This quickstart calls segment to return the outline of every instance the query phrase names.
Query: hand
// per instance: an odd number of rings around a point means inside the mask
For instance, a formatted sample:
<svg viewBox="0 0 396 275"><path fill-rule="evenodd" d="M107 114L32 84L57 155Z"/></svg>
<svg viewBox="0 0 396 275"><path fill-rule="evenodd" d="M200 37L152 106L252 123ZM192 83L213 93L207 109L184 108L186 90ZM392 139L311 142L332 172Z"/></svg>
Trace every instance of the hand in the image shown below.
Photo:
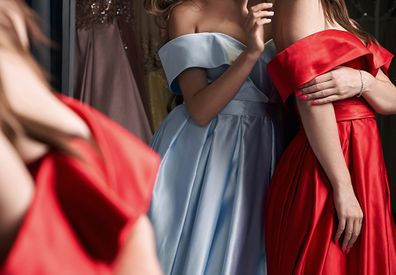
<svg viewBox="0 0 396 275"><path fill-rule="evenodd" d="M268 9L272 8L273 4L271 3L263 3L250 7L247 14L245 22L245 31L247 32L248 40L247 51L252 54L258 57L264 50L264 25L270 23L271 21L270 17L274 16L274 11L269 11Z"/></svg>
<svg viewBox="0 0 396 275"><path fill-rule="evenodd" d="M338 68L317 77L305 85L304 88L296 93L297 97L302 100L310 100L312 105L317 105L324 104L344 99L353 97L359 94L362 88L362 79L358 70L347 67L338 67Z"/></svg>
<svg viewBox="0 0 396 275"><path fill-rule="evenodd" d="M349 251L352 247L360 234L362 226L363 217L363 213L359 203L354 193L352 185L349 184L344 186L337 188L337 190L334 189L334 202L336 210L338 217L338 228L335 237L336 243L340 238L344 232L344 237L342 245L342 251Z"/></svg>

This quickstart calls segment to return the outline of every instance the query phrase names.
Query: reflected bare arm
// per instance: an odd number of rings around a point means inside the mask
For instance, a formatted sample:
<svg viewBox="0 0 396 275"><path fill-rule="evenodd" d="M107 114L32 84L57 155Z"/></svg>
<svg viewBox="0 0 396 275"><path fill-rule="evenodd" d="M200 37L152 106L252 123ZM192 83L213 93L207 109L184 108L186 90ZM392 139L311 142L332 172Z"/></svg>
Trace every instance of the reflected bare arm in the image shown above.
<svg viewBox="0 0 396 275"><path fill-rule="evenodd" d="M163 275L157 257L156 248L153 231L151 224L147 217L148 216L141 216L136 222L128 239L118 255L115 267L115 274L120 275L139 275L143 274L148 275Z"/></svg>
<svg viewBox="0 0 396 275"><path fill-rule="evenodd" d="M34 193L34 182L21 159L19 155L11 144L0 130L0 215L0 259L4 259L8 251L12 245L24 215L29 207Z"/></svg>

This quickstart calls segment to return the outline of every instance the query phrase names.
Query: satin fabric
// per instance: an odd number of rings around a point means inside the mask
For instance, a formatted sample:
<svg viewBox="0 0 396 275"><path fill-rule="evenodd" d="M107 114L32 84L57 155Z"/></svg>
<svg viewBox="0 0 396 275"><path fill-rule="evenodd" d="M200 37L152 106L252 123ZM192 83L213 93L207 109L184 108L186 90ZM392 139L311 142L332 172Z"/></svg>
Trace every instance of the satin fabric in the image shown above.
<svg viewBox="0 0 396 275"><path fill-rule="evenodd" d="M35 181L35 194L30 207L24 218L13 246L4 264L0 269L0 273L9 275L18 274L34 275L59 274L113 274L112 266L120 249L128 237L137 218L147 211L160 159L154 152L135 137L97 112L69 98L61 97L62 101L83 119L90 128L97 147L86 141L76 139L70 145L81 159L51 151L39 160L29 166Z"/></svg>
<svg viewBox="0 0 396 275"><path fill-rule="evenodd" d="M282 157L276 169L270 188L266 213L266 243L269 274L396 274L396 229L391 213L390 195L387 176L374 112L362 98L354 98L333 103L334 106L342 150L351 175L353 187L364 214L362 230L356 243L349 253L344 253L334 239L338 221L334 205L332 188L326 175L310 146L305 133L302 127ZM268 70L284 101L305 83L315 77L340 65L344 65L365 70L375 75L380 68L386 73L392 58L390 53L378 45L373 43L366 47L357 37L350 33L334 30L327 30L302 39L280 53L268 66Z"/></svg>
<svg viewBox="0 0 396 275"><path fill-rule="evenodd" d="M199 275L203 274L214 275L266 274L262 216L263 199L281 147L277 114L277 104L280 100L265 70L265 66L274 55L275 51L273 44L269 41L263 54L250 75L234 98L207 126L200 126L194 123L185 105L178 106L170 114L154 136L152 146L162 157L161 167L154 191L149 216L153 224L157 242L158 255L165 274L170 275ZM180 73L189 68L198 67L206 69L209 83L219 78L245 48L243 44L229 36L219 33L199 33L181 36L169 42L159 52L170 87L176 93L181 93L177 78Z"/></svg>
<svg viewBox="0 0 396 275"><path fill-rule="evenodd" d="M91 24L89 28L77 30L76 37L75 78L74 89L75 87L75 97L99 110L147 143L152 139L152 132L150 127L149 120L142 102L142 98L140 93L124 47L129 46L128 51L134 51L133 45L124 45L121 36L120 30L116 20L110 24Z"/></svg>

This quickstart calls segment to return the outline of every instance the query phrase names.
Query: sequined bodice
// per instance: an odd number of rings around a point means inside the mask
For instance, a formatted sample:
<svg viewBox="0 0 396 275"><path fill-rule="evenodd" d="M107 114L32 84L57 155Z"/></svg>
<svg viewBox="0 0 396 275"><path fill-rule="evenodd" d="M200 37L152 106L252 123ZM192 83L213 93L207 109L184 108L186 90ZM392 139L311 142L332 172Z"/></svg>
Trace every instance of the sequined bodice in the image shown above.
<svg viewBox="0 0 396 275"><path fill-rule="evenodd" d="M77 0L76 5L76 29L84 29L88 28L94 24L111 24L117 16L122 15L126 21L130 21L133 16L133 12L132 1L128 0Z"/></svg>

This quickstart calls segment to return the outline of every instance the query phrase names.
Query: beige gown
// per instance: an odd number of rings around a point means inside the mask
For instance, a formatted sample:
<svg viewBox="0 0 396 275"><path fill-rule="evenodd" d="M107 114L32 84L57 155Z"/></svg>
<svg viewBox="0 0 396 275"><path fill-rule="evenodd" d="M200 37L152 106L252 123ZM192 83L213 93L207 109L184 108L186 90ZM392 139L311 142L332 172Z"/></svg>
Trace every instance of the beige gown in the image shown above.
<svg viewBox="0 0 396 275"><path fill-rule="evenodd" d="M132 51L137 46L124 44L117 24L118 16L124 16L125 10L117 2L106 0L93 1L79 0L77 4L77 23L75 69L75 97L99 110L148 143L151 138L152 134L148 118L146 114L138 87L125 50Z"/></svg>

